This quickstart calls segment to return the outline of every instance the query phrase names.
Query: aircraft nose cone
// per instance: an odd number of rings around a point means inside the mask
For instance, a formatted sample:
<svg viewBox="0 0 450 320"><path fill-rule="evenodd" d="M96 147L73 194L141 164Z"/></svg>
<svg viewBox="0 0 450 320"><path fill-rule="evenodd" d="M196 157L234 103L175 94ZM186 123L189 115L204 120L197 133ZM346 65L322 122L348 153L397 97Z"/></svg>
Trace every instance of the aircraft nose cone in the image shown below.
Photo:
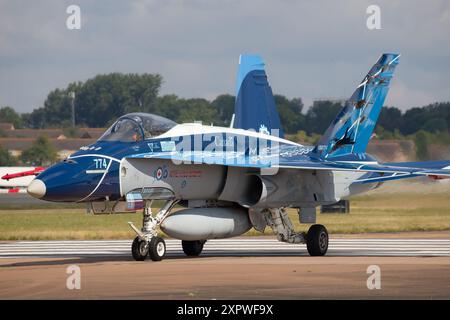
<svg viewBox="0 0 450 320"><path fill-rule="evenodd" d="M38 198L38 199L43 197L45 195L46 191L46 187L43 181L42 181L38 179L34 179L29 185L27 188L27 193L33 197Z"/></svg>

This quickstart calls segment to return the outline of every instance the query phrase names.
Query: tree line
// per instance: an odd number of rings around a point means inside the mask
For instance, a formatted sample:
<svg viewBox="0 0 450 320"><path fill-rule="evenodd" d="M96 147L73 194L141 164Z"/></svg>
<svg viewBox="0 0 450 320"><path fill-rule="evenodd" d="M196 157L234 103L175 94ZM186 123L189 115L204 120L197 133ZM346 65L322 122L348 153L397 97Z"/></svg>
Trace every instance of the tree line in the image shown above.
<svg viewBox="0 0 450 320"><path fill-rule="evenodd" d="M211 101L201 98L182 98L176 95L158 95L163 79L159 74L132 74L112 73L104 75L99 75L84 82L73 82L63 89L55 89L48 94L43 106L35 109L31 112L19 114L12 108L8 106L0 108L0 122L10 122L17 128L71 128L72 102L74 106L76 127L108 127L121 115L131 112L146 112L161 115L179 123L195 121L222 126L229 126L234 110L234 95L221 94ZM440 102L421 107L415 107L403 112L395 107L383 107L376 129L377 136L382 139L411 137L421 131L421 141L426 137L430 138L434 135L444 136L447 142L450 125L450 102ZM274 95L283 128L285 132L305 142L315 142L328 126L343 106L341 102L323 100L314 102L309 108L305 109L301 98L288 98L282 95ZM75 92L75 100L71 97Z"/></svg>
<svg viewBox="0 0 450 320"><path fill-rule="evenodd" d="M57 151L47 136L39 136L28 149L24 150L20 156L16 157L10 154L9 151L4 148L0 144L0 166L15 166L19 164L23 164L35 166L47 166L55 162L58 158Z"/></svg>
<svg viewBox="0 0 450 320"><path fill-rule="evenodd" d="M0 122L12 122L16 128L38 128L71 127L71 119L72 101L71 92L75 93L74 105L75 109L75 120L77 126L99 127L106 127L123 114L131 112L145 112L154 113L171 119L179 123L190 121L202 121L209 124L222 125L228 126L234 110L234 96L227 94L220 95L211 101L201 98L193 98L187 99L172 95L158 95L162 82L162 77L157 74L130 74L113 73L97 76L84 82L75 82L70 84L64 89L55 89L48 94L43 106L35 109L30 113L17 114L12 107L0 107ZM381 112L378 124L381 133L387 132L408 135L423 130L431 133L448 131L450 127L450 102L442 102L420 107L412 108L403 113L397 107L384 107ZM308 135L323 133L342 107L342 103L333 101L316 101L306 111L301 98L290 99L282 95L275 95L275 99L285 133L293 134L303 129Z"/></svg>

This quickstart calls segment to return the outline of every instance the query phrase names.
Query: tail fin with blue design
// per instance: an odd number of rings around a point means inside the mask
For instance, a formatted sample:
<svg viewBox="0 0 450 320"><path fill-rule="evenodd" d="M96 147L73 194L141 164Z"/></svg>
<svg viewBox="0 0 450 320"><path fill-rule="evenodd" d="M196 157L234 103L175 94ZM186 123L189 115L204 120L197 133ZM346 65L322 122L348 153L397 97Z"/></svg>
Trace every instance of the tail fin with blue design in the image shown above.
<svg viewBox="0 0 450 320"><path fill-rule="evenodd" d="M382 55L362 81L358 86L356 90L321 138L316 146L316 150L320 155L321 158L328 158L339 157L351 154L361 154L365 153L367 145L371 137L386 97L395 68L398 64L400 55L388 53Z"/></svg>
<svg viewBox="0 0 450 320"><path fill-rule="evenodd" d="M235 107L235 115L233 128L252 129L258 132L275 135L283 138L283 133L278 112L277 112L273 95L271 88L267 80L267 76L264 69L264 63L260 56L254 55L242 54L239 59L239 67L237 79L237 85Z"/></svg>

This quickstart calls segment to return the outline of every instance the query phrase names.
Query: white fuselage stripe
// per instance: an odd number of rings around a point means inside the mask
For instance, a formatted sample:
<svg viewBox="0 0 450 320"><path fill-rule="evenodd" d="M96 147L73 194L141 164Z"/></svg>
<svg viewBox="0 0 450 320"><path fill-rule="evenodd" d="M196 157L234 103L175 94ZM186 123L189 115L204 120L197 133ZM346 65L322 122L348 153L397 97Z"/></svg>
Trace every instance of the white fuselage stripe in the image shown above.
<svg viewBox="0 0 450 320"><path fill-rule="evenodd" d="M103 181L106 175L107 174L112 163L113 162L111 158L109 162L109 163L102 177L95 188L94 189L94 190L85 197L78 201L76 202L80 202L88 198L93 194L95 193L95 192L99 187Z"/></svg>
<svg viewBox="0 0 450 320"><path fill-rule="evenodd" d="M116 158L109 156L101 154L84 154L80 155L74 156L69 156L68 159L73 159L85 157L102 157L110 160L115 161L120 163L120 160Z"/></svg>
<svg viewBox="0 0 450 320"><path fill-rule="evenodd" d="M172 138L191 135L206 134L232 134L260 138L272 141L289 144L290 145L303 146L299 144L279 137L273 136L250 130L230 128L226 127L206 126L200 124L192 123L187 123L185 124L181 124L174 127L170 130L163 134L159 136L155 137L156 139L165 138Z"/></svg>

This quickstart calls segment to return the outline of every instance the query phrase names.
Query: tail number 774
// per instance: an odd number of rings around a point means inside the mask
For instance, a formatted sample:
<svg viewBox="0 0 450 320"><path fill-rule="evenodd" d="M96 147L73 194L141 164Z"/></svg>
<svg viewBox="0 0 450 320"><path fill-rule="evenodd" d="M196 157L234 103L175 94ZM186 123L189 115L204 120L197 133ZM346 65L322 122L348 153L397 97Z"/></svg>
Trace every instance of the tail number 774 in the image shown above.
<svg viewBox="0 0 450 320"><path fill-rule="evenodd" d="M106 169L107 167L107 162L105 158L97 158L93 160L95 165L95 168L98 169Z"/></svg>

